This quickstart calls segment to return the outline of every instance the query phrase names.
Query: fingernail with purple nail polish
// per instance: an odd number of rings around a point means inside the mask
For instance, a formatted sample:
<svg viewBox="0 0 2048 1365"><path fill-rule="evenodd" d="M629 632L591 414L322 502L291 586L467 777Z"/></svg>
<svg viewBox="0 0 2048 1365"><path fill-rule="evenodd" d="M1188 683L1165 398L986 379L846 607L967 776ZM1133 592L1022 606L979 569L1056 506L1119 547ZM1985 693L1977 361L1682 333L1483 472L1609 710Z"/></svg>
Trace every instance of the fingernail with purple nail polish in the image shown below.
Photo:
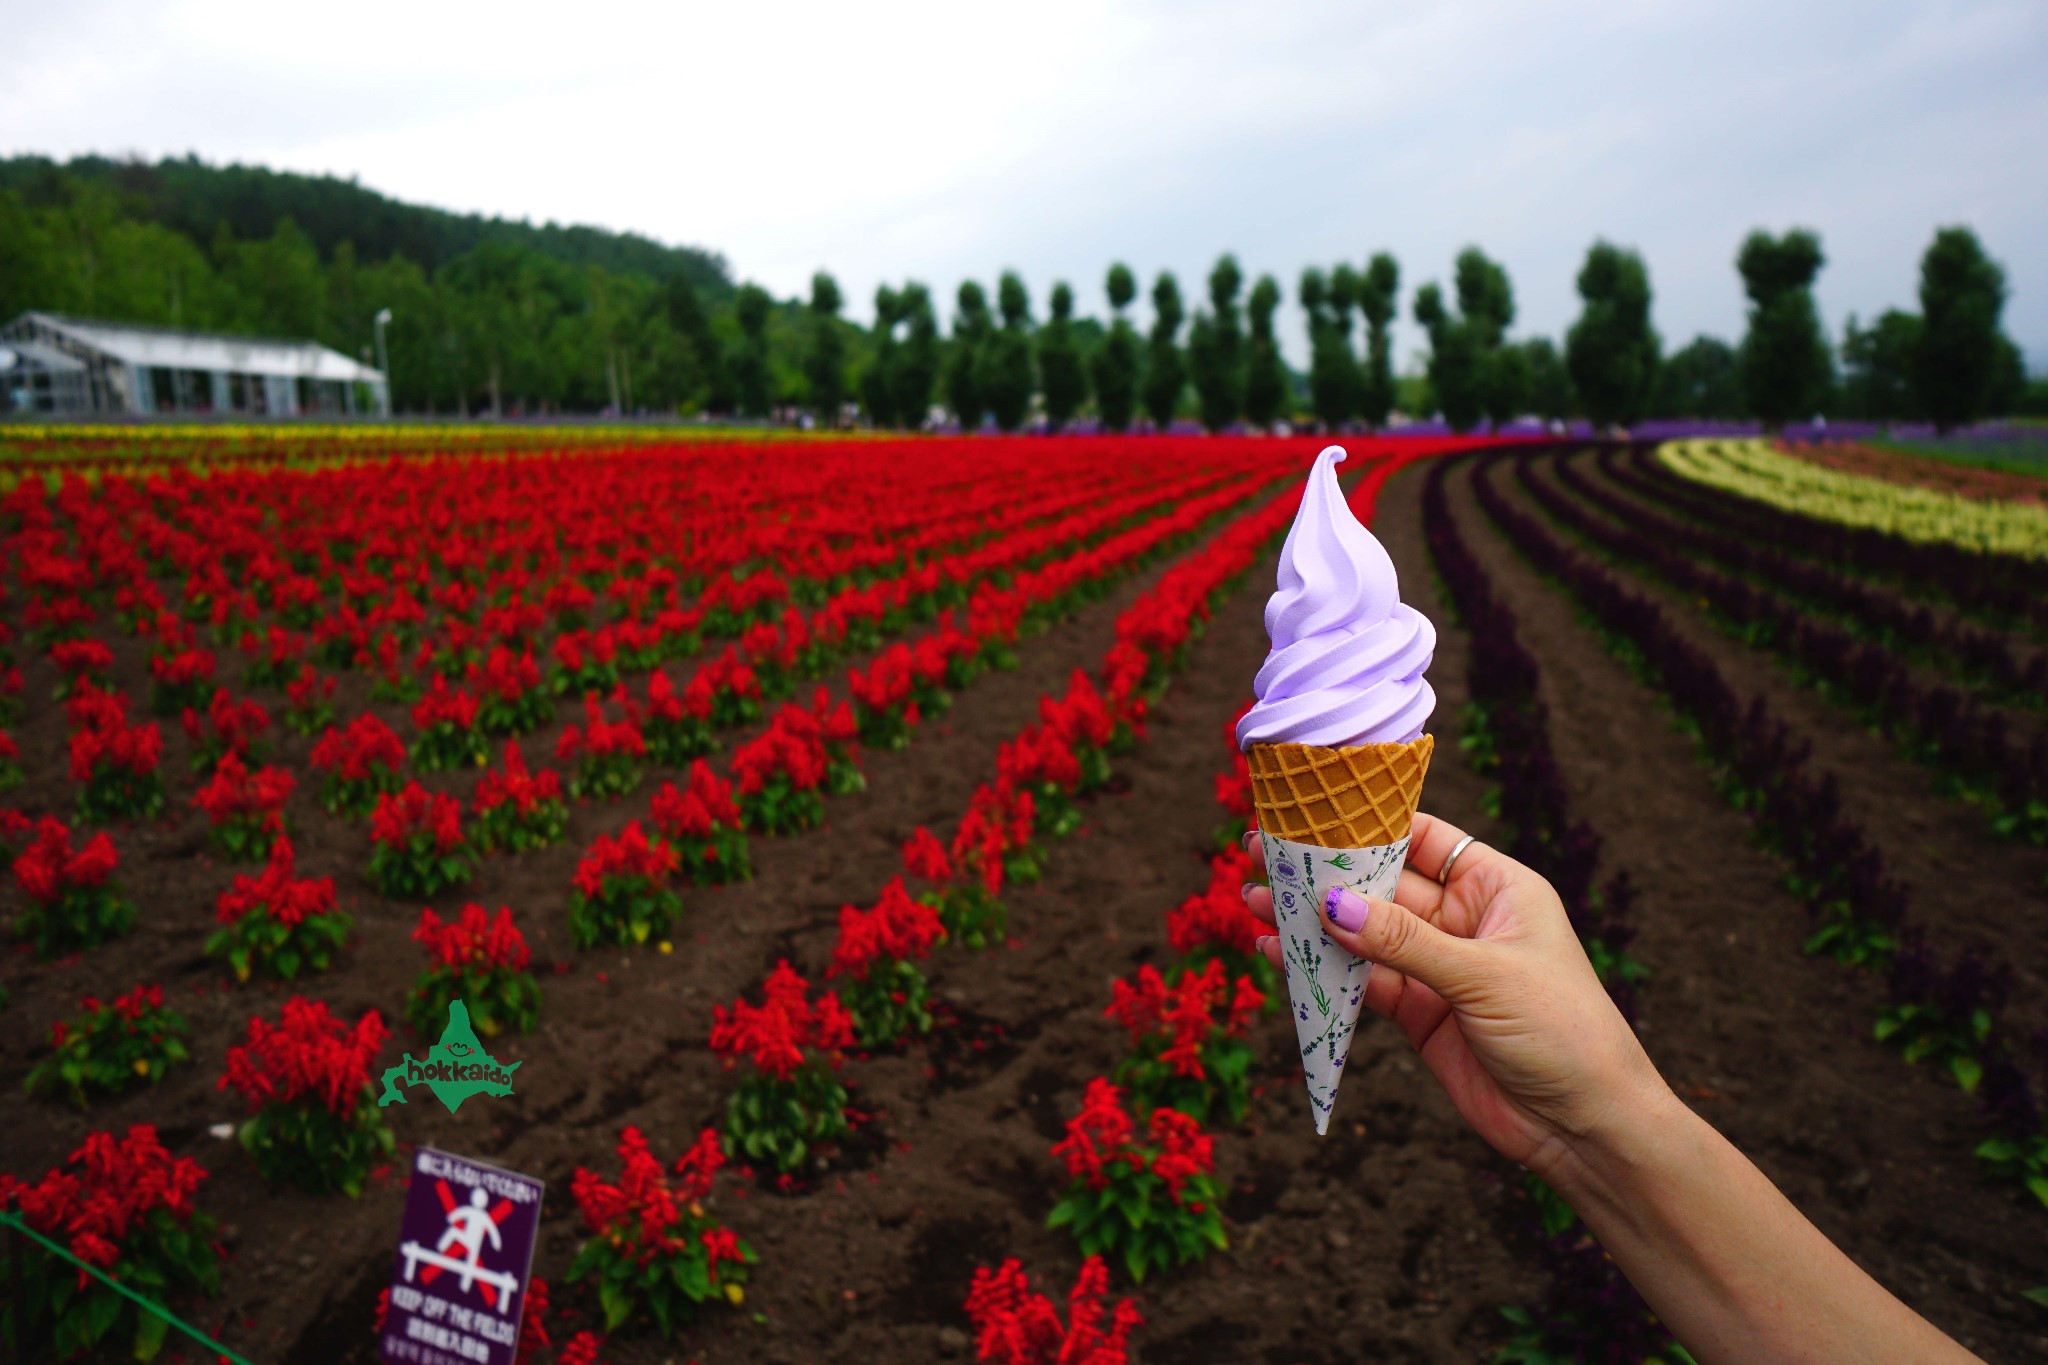
<svg viewBox="0 0 2048 1365"><path fill-rule="evenodd" d="M1366 921L1369 908L1368 901L1349 888L1340 886L1330 888L1324 899L1324 914L1336 926L1350 932L1358 932Z"/></svg>
<svg viewBox="0 0 2048 1365"><path fill-rule="evenodd" d="M1249 881L1242 884L1240 890L1240 894L1242 899L1248 900L1250 892L1258 886L1258 883Z"/></svg>

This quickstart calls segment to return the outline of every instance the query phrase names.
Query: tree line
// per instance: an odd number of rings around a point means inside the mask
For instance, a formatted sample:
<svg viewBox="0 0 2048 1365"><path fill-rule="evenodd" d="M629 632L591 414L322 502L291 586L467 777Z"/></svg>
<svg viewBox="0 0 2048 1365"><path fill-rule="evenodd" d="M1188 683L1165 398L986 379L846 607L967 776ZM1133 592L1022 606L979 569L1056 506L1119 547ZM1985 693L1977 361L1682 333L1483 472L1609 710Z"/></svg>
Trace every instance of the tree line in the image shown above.
<svg viewBox="0 0 2048 1365"><path fill-rule="evenodd" d="M1189 305L1173 272L1159 272L1147 292L1151 320L1142 333L1129 315L1142 283L1123 263L1103 279L1107 321L1078 315L1074 289L1055 283L1041 320L1018 273L958 285L945 329L929 286L913 281L877 288L871 327L849 322L838 282L820 271L806 298L779 300L756 284L734 284L717 255L588 228L533 227L402 205L347 182L179 160L146 167L87 158L64 167L27 157L0 163L0 321L31 308L208 330L307 337L369 359L373 315L391 308L388 344L395 406L408 412L693 411L752 418L804 409L817 420L915 428L941 408L968 428L1064 427L1085 417L1112 431L1192 419L1211 429L1311 421L1333 430L1437 413L1459 430L1527 415L1627 426L1649 417L1759 418L1772 425L1814 416L1924 420L1950 427L1988 414L2048 408L2048 385L2027 383L2017 349L2000 329L2006 279L1969 228L1942 228L1920 261L1919 313L1889 310L1866 327L1852 314L1837 346L1823 332L1811 289L1826 260L1814 232L1752 233L1734 261L1749 304L1746 334L1733 344L1703 334L1667 356L1652 323L1650 273L1637 251L1595 241L1576 279L1581 311L1562 339L1512 336L1516 300L1506 268L1472 246L1457 255L1448 285L1425 281L1408 302L1427 349L1421 375L1397 374L1391 332L1401 313L1401 269L1390 253L1302 271L1294 286L1307 329L1308 370L1288 367L1274 327L1284 287L1269 273L1248 282L1234 255L1221 256Z"/></svg>

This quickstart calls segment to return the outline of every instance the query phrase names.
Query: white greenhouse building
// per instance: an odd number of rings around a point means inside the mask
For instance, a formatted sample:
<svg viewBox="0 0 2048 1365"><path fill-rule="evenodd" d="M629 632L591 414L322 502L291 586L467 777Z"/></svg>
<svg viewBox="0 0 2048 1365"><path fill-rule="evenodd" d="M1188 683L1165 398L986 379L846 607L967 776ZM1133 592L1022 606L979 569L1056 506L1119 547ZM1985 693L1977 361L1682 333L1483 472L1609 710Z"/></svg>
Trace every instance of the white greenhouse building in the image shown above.
<svg viewBox="0 0 2048 1365"><path fill-rule="evenodd" d="M387 375L315 342L200 333L146 325L84 319L31 311L0 328L0 411L22 415L117 416L164 414L210 414L278 417L301 415L390 415Z"/></svg>

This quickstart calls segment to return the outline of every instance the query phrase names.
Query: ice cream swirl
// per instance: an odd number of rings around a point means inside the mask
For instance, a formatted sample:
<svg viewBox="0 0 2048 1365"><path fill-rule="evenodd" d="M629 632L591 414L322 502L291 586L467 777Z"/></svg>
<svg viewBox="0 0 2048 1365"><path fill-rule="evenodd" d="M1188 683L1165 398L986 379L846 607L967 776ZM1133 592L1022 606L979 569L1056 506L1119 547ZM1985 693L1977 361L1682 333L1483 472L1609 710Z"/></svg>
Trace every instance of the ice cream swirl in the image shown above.
<svg viewBox="0 0 2048 1365"><path fill-rule="evenodd" d="M1256 743L1295 742L1333 748L1419 738L1435 704L1435 694L1423 675L1432 658L1436 634L1429 620L1399 599L1396 569L1383 547L1351 513L1338 482L1334 466L1347 457L1343 448L1332 444L1317 456L1295 519L1281 551L1277 587L1267 603L1264 619L1272 650L1253 681L1257 702L1238 724L1235 734L1242 750Z"/></svg>

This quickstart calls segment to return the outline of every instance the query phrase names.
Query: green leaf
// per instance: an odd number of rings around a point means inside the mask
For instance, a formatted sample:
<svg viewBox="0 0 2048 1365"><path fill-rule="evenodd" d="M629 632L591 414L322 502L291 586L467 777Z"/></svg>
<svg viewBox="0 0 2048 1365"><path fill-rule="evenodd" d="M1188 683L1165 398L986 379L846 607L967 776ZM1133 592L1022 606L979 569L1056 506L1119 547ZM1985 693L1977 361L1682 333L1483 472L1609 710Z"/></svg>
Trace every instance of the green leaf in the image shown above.
<svg viewBox="0 0 2048 1365"><path fill-rule="evenodd" d="M1983 1075L1983 1066L1977 1058L1959 1054L1949 1058L1949 1066L1951 1073L1961 1088L1967 1093L1974 1093Z"/></svg>
<svg viewBox="0 0 2048 1365"><path fill-rule="evenodd" d="M2022 1291L2021 1296L2031 1302L2044 1308L2048 1308L2048 1286L2042 1286Z"/></svg>
<svg viewBox="0 0 2048 1365"><path fill-rule="evenodd" d="M2026 1179L2025 1184L2044 1207L2048 1207L2048 1177L2033 1175Z"/></svg>
<svg viewBox="0 0 2048 1365"><path fill-rule="evenodd" d="M632 1306L621 1286L608 1278L600 1284L600 1301L606 1317L606 1332L615 1332L630 1316Z"/></svg>
<svg viewBox="0 0 2048 1365"><path fill-rule="evenodd" d="M160 1350L166 1335L169 1324L167 1319L156 1313L141 1313L139 1319L135 1342L135 1359L146 1362L152 1360Z"/></svg>
<svg viewBox="0 0 2048 1365"><path fill-rule="evenodd" d="M119 1315L125 1301L115 1291L96 1284L83 1303L91 1340L96 1342L106 1335Z"/></svg>

